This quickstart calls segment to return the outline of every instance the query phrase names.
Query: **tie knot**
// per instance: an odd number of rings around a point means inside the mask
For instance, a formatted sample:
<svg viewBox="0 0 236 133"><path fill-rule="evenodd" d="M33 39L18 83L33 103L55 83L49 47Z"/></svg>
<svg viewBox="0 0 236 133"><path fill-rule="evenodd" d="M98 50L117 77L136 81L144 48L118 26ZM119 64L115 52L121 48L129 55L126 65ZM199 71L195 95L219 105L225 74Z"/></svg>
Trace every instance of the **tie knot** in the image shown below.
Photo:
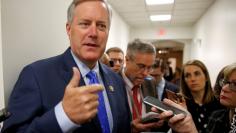
<svg viewBox="0 0 236 133"><path fill-rule="evenodd" d="M98 78L97 80L96 72L92 71L91 71L90 72L86 74L86 76L89 80L89 84L94 84L99 83Z"/></svg>
<svg viewBox="0 0 236 133"><path fill-rule="evenodd" d="M87 77L90 79L92 78L96 78L96 72L92 71L89 71L86 76Z"/></svg>
<svg viewBox="0 0 236 133"><path fill-rule="evenodd" d="M132 91L138 90L139 86L138 85L134 85L136 86L133 86Z"/></svg>

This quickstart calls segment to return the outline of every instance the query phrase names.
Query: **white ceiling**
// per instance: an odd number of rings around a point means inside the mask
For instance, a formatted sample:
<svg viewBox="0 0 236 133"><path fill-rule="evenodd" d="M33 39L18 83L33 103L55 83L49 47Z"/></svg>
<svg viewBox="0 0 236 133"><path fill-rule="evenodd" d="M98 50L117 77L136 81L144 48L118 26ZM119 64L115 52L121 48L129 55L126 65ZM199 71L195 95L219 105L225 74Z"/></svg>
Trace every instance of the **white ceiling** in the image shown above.
<svg viewBox="0 0 236 133"><path fill-rule="evenodd" d="M132 27L156 26L184 26L193 25L206 11L213 3L216 0L175 0L174 4L166 5L160 5L148 6L145 4L145 0L108 0L108 1L112 6L128 24ZM171 21L159 22L151 22L149 18L150 15L157 15L159 14L169 14L173 15Z"/></svg>

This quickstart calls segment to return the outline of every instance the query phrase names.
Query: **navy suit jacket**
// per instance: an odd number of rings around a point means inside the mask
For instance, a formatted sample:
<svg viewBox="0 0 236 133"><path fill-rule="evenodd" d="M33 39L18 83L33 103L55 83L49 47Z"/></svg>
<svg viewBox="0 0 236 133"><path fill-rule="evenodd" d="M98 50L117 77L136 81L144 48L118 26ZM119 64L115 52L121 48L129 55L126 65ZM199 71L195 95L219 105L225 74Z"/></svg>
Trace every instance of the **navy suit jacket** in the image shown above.
<svg viewBox="0 0 236 133"><path fill-rule="evenodd" d="M148 96L157 97L158 97L157 95L157 91L156 87L157 85L155 81L152 77L148 76L148 78L147 76L142 84L142 88L141 86L143 94L144 97ZM167 98L167 94L166 90L169 90L173 92L178 93L179 91L179 87L176 85L166 80L165 81L164 89L161 99L162 101L165 98Z"/></svg>
<svg viewBox="0 0 236 133"><path fill-rule="evenodd" d="M2 132L7 133L22 133L32 133L30 132L39 133L62 133L55 116L54 107L62 100L66 86L69 82L73 74L72 69L76 64L72 56L69 48L61 55L39 61L31 64L25 67L21 73L18 80L15 85L9 100L8 108L12 115L4 123L3 127ZM113 129L112 133L130 133L130 121L131 121L124 83L120 76L115 73L103 64L99 64L101 74L108 97L110 105L113 118ZM73 132L86 133L97 133L101 132L101 129L97 115L91 122L83 124L80 128L78 128ZM85 84L82 78L79 84L81 86ZM111 85L114 89L113 91L110 89Z"/></svg>
<svg viewBox="0 0 236 133"><path fill-rule="evenodd" d="M142 87L141 88L143 93L143 97L150 96L158 98L157 93L156 86L157 86L156 82L152 77L148 76L148 78L147 76L142 84ZM167 94L166 90L168 90L172 91L176 93L179 91L179 88L175 85L167 81L165 81L165 84L163 94L161 98L163 100L165 98L167 98ZM151 129L151 131L156 132L166 132L171 128L169 127L167 122L165 122L163 126L159 127L160 128ZM151 106L147 105L146 106L146 112L150 112L151 110Z"/></svg>

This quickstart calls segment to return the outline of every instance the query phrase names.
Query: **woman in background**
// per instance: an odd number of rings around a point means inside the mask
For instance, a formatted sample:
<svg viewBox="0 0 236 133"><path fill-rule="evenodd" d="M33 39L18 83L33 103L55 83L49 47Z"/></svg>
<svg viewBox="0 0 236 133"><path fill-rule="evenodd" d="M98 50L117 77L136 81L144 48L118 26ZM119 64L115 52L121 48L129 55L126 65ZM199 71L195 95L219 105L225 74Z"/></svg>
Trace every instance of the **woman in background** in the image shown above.
<svg viewBox="0 0 236 133"><path fill-rule="evenodd" d="M223 72L224 78L219 82L222 87L220 90L219 95L221 105L225 106L227 109L215 110L209 118L209 123L206 129L206 133L235 133L236 131L236 114L235 110L236 106L236 63L231 64L225 67ZM160 118L163 119L169 118L169 122L168 120L169 125L173 131L181 133L197 133L196 128L192 118L191 113L186 116L180 114L173 116L173 113L169 111L166 111L160 114ZM167 99L164 99L164 102L169 105L177 107L180 109L184 110L184 108L177 104ZM155 108L153 110L157 111L155 109Z"/></svg>
<svg viewBox="0 0 236 133"><path fill-rule="evenodd" d="M181 76L181 92L185 98L188 111L190 112L193 117L194 122L199 133L205 133L209 118L208 118L212 113L215 110L223 108L220 104L218 100L215 98L210 79L208 71L206 67L201 61L197 60L190 60L183 66Z"/></svg>
<svg viewBox="0 0 236 133"><path fill-rule="evenodd" d="M236 63L234 63L225 67L223 72L224 78L219 81L220 86L222 87L219 94L220 96L220 103L224 106L228 108L226 109L224 109L214 112L210 118L207 132L214 132L231 133L235 133L236 131L236 114L235 110L236 106Z"/></svg>
<svg viewBox="0 0 236 133"><path fill-rule="evenodd" d="M217 76L214 87L213 88L215 96L219 101L220 98L220 93L222 86L221 88L220 82L224 77L224 71L225 67L221 69Z"/></svg>

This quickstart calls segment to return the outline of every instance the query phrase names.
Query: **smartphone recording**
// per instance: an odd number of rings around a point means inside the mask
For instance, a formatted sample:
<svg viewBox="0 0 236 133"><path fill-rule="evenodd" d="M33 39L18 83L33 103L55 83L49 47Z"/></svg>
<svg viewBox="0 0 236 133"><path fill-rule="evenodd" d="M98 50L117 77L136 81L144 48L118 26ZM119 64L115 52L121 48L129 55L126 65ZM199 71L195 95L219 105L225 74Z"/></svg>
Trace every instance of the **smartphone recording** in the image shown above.
<svg viewBox="0 0 236 133"><path fill-rule="evenodd" d="M156 98L149 96L148 96L144 98L143 101L144 103L151 106L156 108L161 111L166 111L170 110L172 111L174 115L181 114L181 113L185 115L186 117L187 113L187 112L178 108L176 108L176 107L165 104L163 102Z"/></svg>

